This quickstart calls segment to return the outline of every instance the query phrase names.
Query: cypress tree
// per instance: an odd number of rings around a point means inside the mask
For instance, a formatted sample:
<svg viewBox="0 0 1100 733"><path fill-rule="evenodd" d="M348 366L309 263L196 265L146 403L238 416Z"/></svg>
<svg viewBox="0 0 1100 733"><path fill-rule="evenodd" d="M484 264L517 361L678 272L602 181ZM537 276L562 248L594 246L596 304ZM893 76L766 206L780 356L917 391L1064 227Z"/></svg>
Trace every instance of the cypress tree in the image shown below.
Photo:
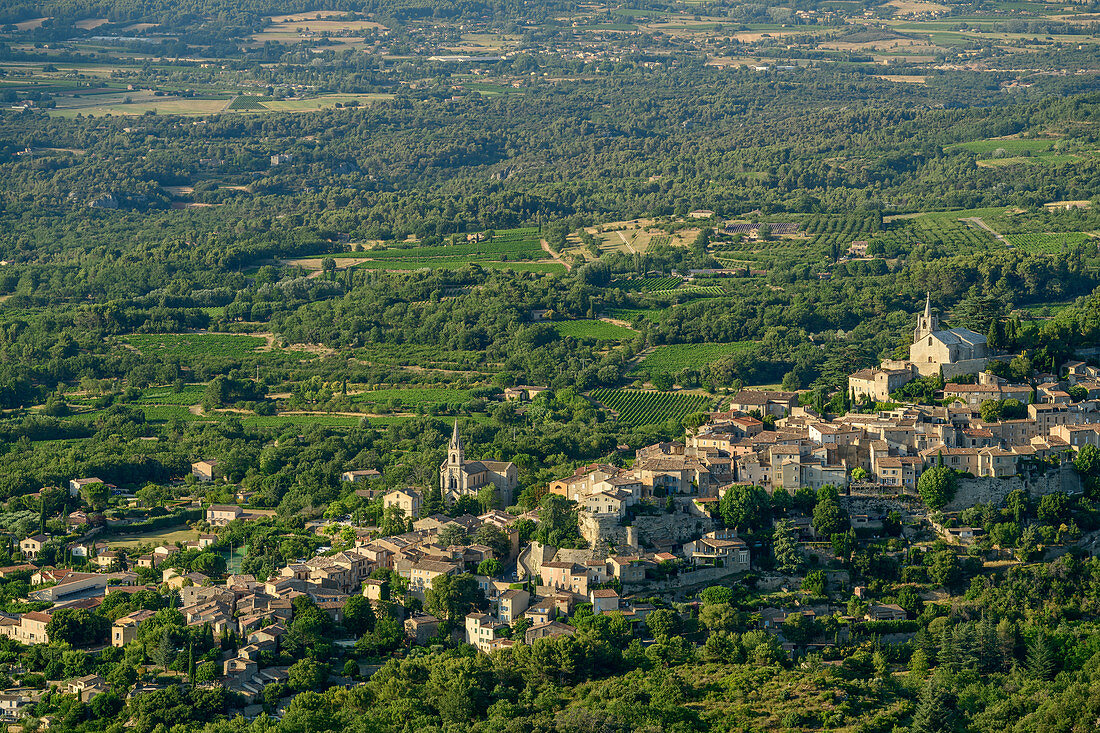
<svg viewBox="0 0 1100 733"><path fill-rule="evenodd" d="M788 520L782 519L776 523L773 536L773 552L775 557L777 570L781 573L790 574L797 572L801 565L801 559L799 555L792 527Z"/></svg>

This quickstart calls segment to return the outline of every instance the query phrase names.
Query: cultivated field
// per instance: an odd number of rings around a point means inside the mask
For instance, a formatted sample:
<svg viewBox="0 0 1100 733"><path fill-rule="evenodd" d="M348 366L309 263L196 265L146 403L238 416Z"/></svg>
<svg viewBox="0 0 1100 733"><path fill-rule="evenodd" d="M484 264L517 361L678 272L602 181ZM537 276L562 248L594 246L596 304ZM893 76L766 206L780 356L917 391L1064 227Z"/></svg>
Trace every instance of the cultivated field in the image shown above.
<svg viewBox="0 0 1100 733"><path fill-rule="evenodd" d="M445 269L455 269L474 264L486 269L509 269L519 272L530 272L562 274L566 271L563 264L550 260L534 262L524 261L512 261L504 262L491 260L452 258L425 258L418 260L389 260L385 261L371 260L361 262L355 267L363 269L390 270Z"/></svg>
<svg viewBox="0 0 1100 733"><path fill-rule="evenodd" d="M676 288L683 282L683 278L667 276L666 277L623 278L612 281L611 287L629 291L653 292L660 291L668 291Z"/></svg>
<svg viewBox="0 0 1100 733"><path fill-rule="evenodd" d="M229 98L184 98L170 95L156 96L152 91L81 90L80 95L62 95L55 97L56 108L47 111L53 116L74 117L78 114L101 116L107 114L115 116L138 116L151 111L161 114L196 115L216 114L225 108Z"/></svg>
<svg viewBox="0 0 1100 733"><path fill-rule="evenodd" d="M267 340L261 337L231 334L157 334L153 335L139 334L126 337L125 341L143 353L158 353L165 356L192 356L197 353L228 358L238 358L258 352L267 345Z"/></svg>
<svg viewBox="0 0 1100 733"><path fill-rule="evenodd" d="M371 390L352 395L352 401L358 404L364 404L396 411L413 410L422 407L437 407L444 405L459 407L470 399L470 390L441 387L413 387L406 388Z"/></svg>
<svg viewBox="0 0 1100 733"><path fill-rule="evenodd" d="M630 339L638 336L638 331L601 320L574 320L554 323L554 327L562 337L571 337L579 339L614 340Z"/></svg>
<svg viewBox="0 0 1100 733"><path fill-rule="evenodd" d="M392 99L393 94L335 94L297 99L269 100L262 103L263 110L275 112L302 112L334 108L337 103L346 106L350 103L356 103L361 106L368 105L383 100Z"/></svg>
<svg viewBox="0 0 1100 733"><path fill-rule="evenodd" d="M403 271L429 268L454 269L473 264L489 269L510 269L521 272L565 273L565 266L561 263L547 258L547 254L542 248L537 227L496 231L489 239L478 242L461 241L455 244L422 246L415 242L386 243L358 252L346 252L314 255L310 257L287 260L287 264L295 264L314 269L319 268L324 258L330 257L345 265L365 269Z"/></svg>
<svg viewBox="0 0 1100 733"><path fill-rule="evenodd" d="M732 343L712 343L667 345L658 347L636 366L635 372L649 375L664 374L674 375L686 369L698 368L731 354L745 352L753 346L752 342L736 342Z"/></svg>
<svg viewBox="0 0 1100 733"><path fill-rule="evenodd" d="M155 387L147 388L138 402L143 404L156 405L192 405L202 402L205 392L205 385L201 384L184 385L182 390L177 392L173 387Z"/></svg>
<svg viewBox="0 0 1100 733"><path fill-rule="evenodd" d="M1014 247L1033 254L1055 254L1076 246L1090 239L1086 234L1079 232L1065 232L1061 233L1042 233L1012 234L1005 236Z"/></svg>
<svg viewBox="0 0 1100 733"><path fill-rule="evenodd" d="M125 535L117 539L107 538L109 549L128 548L143 544L162 545L175 545L175 543L198 540L199 532L184 525L178 525L173 527L168 527L144 533Z"/></svg>
<svg viewBox="0 0 1100 733"><path fill-rule="evenodd" d="M591 392L592 398L617 414L619 421L634 426L650 425L662 423L670 419L680 419L695 412L704 411L710 408L713 400L705 395L623 389L598 389Z"/></svg>

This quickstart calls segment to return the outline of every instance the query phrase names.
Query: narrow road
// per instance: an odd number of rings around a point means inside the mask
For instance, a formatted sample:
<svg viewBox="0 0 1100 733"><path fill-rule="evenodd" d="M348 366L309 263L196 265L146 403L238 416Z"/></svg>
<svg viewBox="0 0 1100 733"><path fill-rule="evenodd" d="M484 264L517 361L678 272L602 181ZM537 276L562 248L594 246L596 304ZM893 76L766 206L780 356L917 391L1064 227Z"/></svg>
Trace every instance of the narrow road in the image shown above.
<svg viewBox="0 0 1100 733"><path fill-rule="evenodd" d="M546 252L557 262L563 265L567 271L571 271L572 268L570 264L563 260L559 254L554 252L547 241L543 239L540 239L541 248Z"/></svg>
<svg viewBox="0 0 1100 733"><path fill-rule="evenodd" d="M621 230L617 230L617 234L631 254L639 254L639 252L635 249L631 243L625 236Z"/></svg>
<svg viewBox="0 0 1100 733"><path fill-rule="evenodd" d="M620 319L613 318L605 316L600 316L599 320L618 326L632 330L637 330L627 321Z"/></svg>
<svg viewBox="0 0 1100 733"><path fill-rule="evenodd" d="M1006 246L1011 248L1013 245L1001 234L992 228L979 217L968 217L960 219L960 220L974 225L991 233L996 239L1004 243Z"/></svg>

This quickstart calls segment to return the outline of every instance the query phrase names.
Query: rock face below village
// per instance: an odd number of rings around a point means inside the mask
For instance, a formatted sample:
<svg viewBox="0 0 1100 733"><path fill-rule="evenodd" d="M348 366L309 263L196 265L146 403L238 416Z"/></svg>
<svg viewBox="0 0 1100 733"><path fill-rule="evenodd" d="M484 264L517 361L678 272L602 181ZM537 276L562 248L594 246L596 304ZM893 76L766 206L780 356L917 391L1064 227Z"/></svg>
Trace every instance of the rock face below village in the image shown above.
<svg viewBox="0 0 1100 733"><path fill-rule="evenodd" d="M1072 495L1080 494L1082 490L1082 482L1080 476L1073 468L1072 464L1066 463L1058 468L1041 473L1033 470L1010 477L996 478L991 476L959 478L955 498L943 508L947 511L960 511L980 503L998 505L1004 502L1005 498L1014 491L1021 490L1031 498L1037 500L1043 496L1056 493L1064 493Z"/></svg>
<svg viewBox="0 0 1100 733"><path fill-rule="evenodd" d="M614 515L596 515L581 511L579 518L579 527L582 536L596 552L605 552L617 549L628 551L642 547L663 547L676 546L703 535L715 528L715 521L709 516L701 513L691 501L680 501L672 513L636 516L630 525L623 524L619 517Z"/></svg>

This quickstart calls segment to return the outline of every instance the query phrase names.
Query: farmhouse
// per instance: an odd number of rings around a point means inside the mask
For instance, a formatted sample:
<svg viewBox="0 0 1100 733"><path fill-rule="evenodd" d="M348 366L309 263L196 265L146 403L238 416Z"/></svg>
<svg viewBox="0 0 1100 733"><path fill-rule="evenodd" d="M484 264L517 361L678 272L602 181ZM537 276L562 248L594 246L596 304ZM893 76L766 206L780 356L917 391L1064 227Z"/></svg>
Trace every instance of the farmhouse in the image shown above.
<svg viewBox="0 0 1100 733"><path fill-rule="evenodd" d="M199 481L208 482L213 481L224 476L220 461L216 459L208 459L192 463L192 473Z"/></svg>
<svg viewBox="0 0 1100 733"><path fill-rule="evenodd" d="M26 559L35 560L49 540L49 537L41 534L37 534L21 540L20 549Z"/></svg>
<svg viewBox="0 0 1100 733"><path fill-rule="evenodd" d="M81 489L85 486L98 483L105 483L101 479L94 477L90 477L86 478L79 478L70 480L68 488L71 497L77 497Z"/></svg>

